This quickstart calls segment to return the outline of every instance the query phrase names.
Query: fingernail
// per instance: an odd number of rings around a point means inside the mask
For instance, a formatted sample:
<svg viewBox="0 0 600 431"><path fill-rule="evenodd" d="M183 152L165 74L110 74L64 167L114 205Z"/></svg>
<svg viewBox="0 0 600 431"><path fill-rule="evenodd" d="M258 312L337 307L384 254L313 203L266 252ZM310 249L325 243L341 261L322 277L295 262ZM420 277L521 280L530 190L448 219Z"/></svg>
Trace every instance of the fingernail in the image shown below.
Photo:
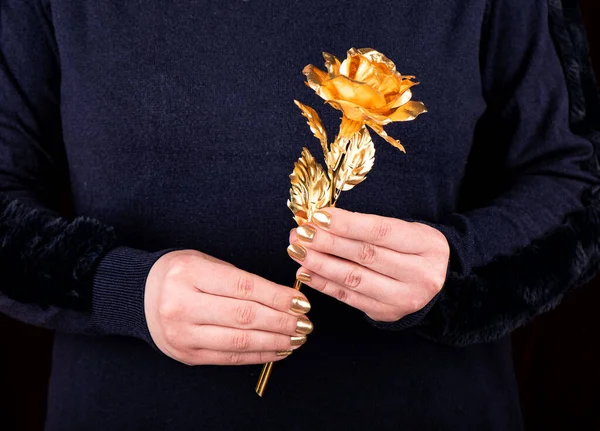
<svg viewBox="0 0 600 431"><path fill-rule="evenodd" d="M327 228L330 226L331 220L331 215L328 213L324 211L318 211L313 214L312 221L319 226L323 228Z"/></svg>
<svg viewBox="0 0 600 431"><path fill-rule="evenodd" d="M302 316L298 318L296 326L296 332L300 334L306 335L311 333L312 332L314 327L313 326L312 321L311 323L306 317Z"/></svg>
<svg viewBox="0 0 600 431"><path fill-rule="evenodd" d="M304 225L297 228L297 234L300 239L305 241L308 242L312 242L316 233L316 229L312 227L307 225Z"/></svg>
<svg viewBox="0 0 600 431"><path fill-rule="evenodd" d="M312 278L310 274L301 272L297 274L296 278L302 282L303 282L307 283L311 281Z"/></svg>
<svg viewBox="0 0 600 431"><path fill-rule="evenodd" d="M276 354L278 356L288 356L293 353L293 350L284 350L282 351L277 351Z"/></svg>
<svg viewBox="0 0 600 431"><path fill-rule="evenodd" d="M290 340L291 346L296 347L296 348L301 346L307 341L307 337L304 335L300 335L302 336L294 336L290 337Z"/></svg>
<svg viewBox="0 0 600 431"><path fill-rule="evenodd" d="M310 311L311 307L310 303L308 301L301 297L293 297L290 309L295 312L299 313L304 314L308 313Z"/></svg>
<svg viewBox="0 0 600 431"><path fill-rule="evenodd" d="M291 244L287 249L288 253L291 257L300 261L304 260L306 256L306 249L300 245L298 244Z"/></svg>

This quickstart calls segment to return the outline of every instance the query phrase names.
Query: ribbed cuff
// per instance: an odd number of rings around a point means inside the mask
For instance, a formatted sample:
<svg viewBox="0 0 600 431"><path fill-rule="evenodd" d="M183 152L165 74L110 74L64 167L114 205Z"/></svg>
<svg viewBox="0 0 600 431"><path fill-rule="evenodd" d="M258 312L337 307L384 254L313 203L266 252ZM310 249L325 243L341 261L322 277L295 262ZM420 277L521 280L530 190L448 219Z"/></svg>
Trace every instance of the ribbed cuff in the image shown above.
<svg viewBox="0 0 600 431"><path fill-rule="evenodd" d="M100 334L129 336L144 340L153 345L146 321L144 307L144 294L146 280L151 268L158 259L170 250L164 250L152 253L127 247L117 247L102 258L94 274L92 297L92 317L94 325Z"/></svg>

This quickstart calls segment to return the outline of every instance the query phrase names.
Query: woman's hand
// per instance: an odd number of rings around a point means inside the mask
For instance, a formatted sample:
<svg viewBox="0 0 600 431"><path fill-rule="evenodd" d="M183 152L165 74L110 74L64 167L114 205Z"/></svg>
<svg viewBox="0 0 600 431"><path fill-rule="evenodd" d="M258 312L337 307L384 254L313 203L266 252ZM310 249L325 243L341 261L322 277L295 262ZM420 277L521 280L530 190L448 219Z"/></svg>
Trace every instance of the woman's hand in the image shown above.
<svg viewBox="0 0 600 431"><path fill-rule="evenodd" d="M313 329L312 323L303 315L309 311L310 305L304 295L294 289L279 285L239 269L230 264L193 250L168 252L154 264L147 279L145 294L145 312L150 333L154 342L162 352L176 360L189 365L227 365L258 364L283 359L306 341L306 337Z"/></svg>
<svg viewBox="0 0 600 431"><path fill-rule="evenodd" d="M449 256L449 245L444 235L437 230L424 224L407 222L397 219L351 212L335 208L328 208L314 214L312 222L291 231L288 252L293 259L302 265L297 274L298 279L309 286L363 311L371 318L377 321L392 322L423 308L441 289L445 281Z"/></svg>

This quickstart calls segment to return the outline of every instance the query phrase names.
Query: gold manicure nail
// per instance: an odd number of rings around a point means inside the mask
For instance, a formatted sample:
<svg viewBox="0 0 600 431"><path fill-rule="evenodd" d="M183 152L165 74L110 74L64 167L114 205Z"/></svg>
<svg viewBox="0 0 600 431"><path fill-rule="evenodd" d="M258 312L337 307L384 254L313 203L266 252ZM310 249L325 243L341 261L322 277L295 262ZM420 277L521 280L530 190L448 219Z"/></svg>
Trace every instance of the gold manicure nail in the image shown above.
<svg viewBox="0 0 600 431"><path fill-rule="evenodd" d="M291 244L287 249L288 253L291 257L296 259L302 261L305 259L306 255L306 249L300 245L298 244Z"/></svg>
<svg viewBox="0 0 600 431"><path fill-rule="evenodd" d="M302 282L303 282L307 283L311 281L312 278L310 274L301 272L297 274L296 278Z"/></svg>
<svg viewBox="0 0 600 431"><path fill-rule="evenodd" d="M287 356L293 353L293 350L284 350L282 351L278 351L276 352L276 356Z"/></svg>
<svg viewBox="0 0 600 431"><path fill-rule="evenodd" d="M296 332L300 334L306 335L311 333L313 331L314 327L311 321L306 318L307 317L302 316L298 318L296 326Z"/></svg>
<svg viewBox="0 0 600 431"><path fill-rule="evenodd" d="M290 342L291 346L296 347L302 346L307 340L307 337L304 335L300 335L302 336L294 336L290 337Z"/></svg>
<svg viewBox="0 0 600 431"><path fill-rule="evenodd" d="M317 230L312 227L307 225L302 225L304 226L299 226L297 229L297 234L300 239L307 242L312 242L314 238Z"/></svg>
<svg viewBox="0 0 600 431"><path fill-rule="evenodd" d="M330 226L331 220L331 215L328 213L324 211L318 211L313 214L312 221L319 226L323 228L327 228Z"/></svg>
<svg viewBox="0 0 600 431"><path fill-rule="evenodd" d="M311 307L310 303L308 301L301 297L294 297L292 300L290 309L295 312L297 313L304 314L308 313L310 311Z"/></svg>

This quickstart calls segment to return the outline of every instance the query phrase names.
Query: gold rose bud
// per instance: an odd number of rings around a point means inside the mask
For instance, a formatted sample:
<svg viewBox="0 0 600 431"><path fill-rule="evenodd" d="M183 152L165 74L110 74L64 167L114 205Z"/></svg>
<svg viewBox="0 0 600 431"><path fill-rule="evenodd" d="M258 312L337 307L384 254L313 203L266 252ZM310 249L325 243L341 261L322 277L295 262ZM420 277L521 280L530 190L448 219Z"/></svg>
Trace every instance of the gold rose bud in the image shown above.
<svg viewBox="0 0 600 431"><path fill-rule="evenodd" d="M326 131L316 111L312 108L296 101L314 136L319 140L323 152L326 169L316 161L308 149L304 148L290 175L290 197L287 204L299 226L309 222L314 222L313 217L316 212L329 206L335 206L342 191L348 191L363 181L374 165L375 148L368 129L372 130L386 141L404 153L404 148L399 141L386 134L384 126L393 122L412 121L427 110L421 101L412 101L412 87L418 84L412 76L403 76L397 71L394 63L381 53L371 48L351 48L343 62L331 54L324 53L326 72L309 64L302 70L307 80L306 85L312 89L327 103L343 113L339 131L332 143L328 143ZM257 394L262 396L271 373L273 362L264 365L256 389ZM298 278L293 287L299 290L302 284Z"/></svg>

